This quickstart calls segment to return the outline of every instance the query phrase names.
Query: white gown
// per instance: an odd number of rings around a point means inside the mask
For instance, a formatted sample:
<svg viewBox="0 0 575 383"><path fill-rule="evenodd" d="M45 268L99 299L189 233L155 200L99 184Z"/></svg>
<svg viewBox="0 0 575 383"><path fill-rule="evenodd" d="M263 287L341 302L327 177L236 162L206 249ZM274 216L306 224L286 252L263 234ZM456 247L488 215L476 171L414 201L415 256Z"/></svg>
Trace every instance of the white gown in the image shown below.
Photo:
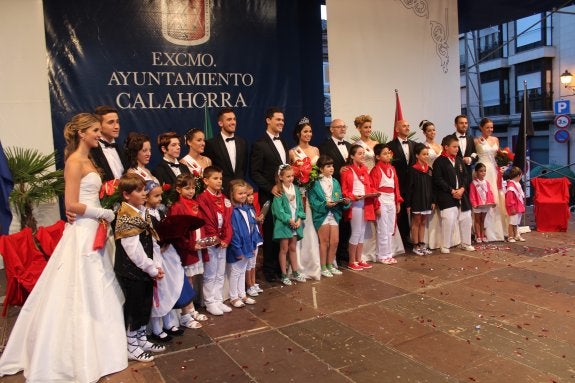
<svg viewBox="0 0 575 383"><path fill-rule="evenodd" d="M61 239L42 274L20 312L5 350L0 359L0 375L14 374L22 370L28 382L96 382L101 377L124 369L128 366L126 337L122 307L124 298L115 276L109 255L105 250L93 251L92 247L98 224L96 220L78 216L75 223L67 225ZM102 181L97 173L91 172L81 179L79 201L89 206L100 206L98 194Z"/></svg>
<svg viewBox="0 0 575 383"><path fill-rule="evenodd" d="M312 214L309 203L305 197L305 209L306 219L304 220L303 237L297 244L296 249L297 258L300 269L298 270L307 277L317 280L321 279L321 269L319 249L319 242L318 235L313 224ZM296 156L301 159L308 157L302 150L294 150ZM311 163L315 164L319 158L317 156L311 159ZM301 196L304 196L303 191Z"/></svg>
<svg viewBox="0 0 575 383"><path fill-rule="evenodd" d="M485 219L485 233L489 241L503 241L507 230L507 225L506 223L507 215L505 211L505 198L503 192L498 190L497 185L497 173L499 169L496 164L495 156L499 148L498 143L492 146L485 140L476 145L476 149L478 156L478 162L483 163L486 167L486 174L485 179L489 182L497 206L489 210Z"/></svg>

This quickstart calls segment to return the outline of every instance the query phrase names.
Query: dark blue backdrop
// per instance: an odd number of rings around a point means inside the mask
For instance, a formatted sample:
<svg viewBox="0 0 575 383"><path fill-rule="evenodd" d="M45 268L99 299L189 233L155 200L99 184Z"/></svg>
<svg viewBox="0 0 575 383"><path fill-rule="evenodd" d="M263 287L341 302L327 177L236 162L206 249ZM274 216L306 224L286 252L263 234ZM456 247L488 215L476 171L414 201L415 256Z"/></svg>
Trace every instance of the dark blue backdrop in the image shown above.
<svg viewBox="0 0 575 383"><path fill-rule="evenodd" d="M264 111L271 105L285 109L286 125L283 135L290 141L293 127L302 115L310 117L314 130L314 142L324 140L323 109L322 44L320 12L321 0L213 0L209 6L210 39L203 44L188 46L175 44L165 39L162 33L162 4L176 4L180 0L100 0L52 0L43 2L45 21L53 134L56 149L61 153L64 147L63 128L71 116L80 112L91 111L98 105L111 105L119 109L122 129L120 143L130 131L145 132L154 140L160 132L175 131L182 134L192 127L202 128L204 124L204 96L212 93L215 101L209 103L208 109L214 133L218 132L215 115L220 107L229 105L221 99L226 98L235 110L238 120L238 134L252 142L264 132ZM151 169L160 158L154 145ZM244 79L236 84L237 73ZM232 79L227 85L220 78Z"/></svg>

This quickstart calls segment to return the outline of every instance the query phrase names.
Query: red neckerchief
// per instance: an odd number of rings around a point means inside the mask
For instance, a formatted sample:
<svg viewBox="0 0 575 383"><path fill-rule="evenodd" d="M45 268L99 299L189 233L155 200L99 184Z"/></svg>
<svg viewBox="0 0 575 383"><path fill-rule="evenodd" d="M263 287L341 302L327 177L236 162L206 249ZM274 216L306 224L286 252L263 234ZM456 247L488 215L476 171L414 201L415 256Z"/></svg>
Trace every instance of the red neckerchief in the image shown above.
<svg viewBox="0 0 575 383"><path fill-rule="evenodd" d="M224 197L223 193L214 194L208 190L206 189L204 192L214 204L218 213L224 214Z"/></svg>
<svg viewBox="0 0 575 383"><path fill-rule="evenodd" d="M359 166L354 164L349 165L349 166L356 174L360 180L361 182L365 184L367 176L368 176L367 167L361 164Z"/></svg>
<svg viewBox="0 0 575 383"><path fill-rule="evenodd" d="M411 167L423 173L428 173L429 168L429 164L425 163L422 165L419 161Z"/></svg>
<svg viewBox="0 0 575 383"><path fill-rule="evenodd" d="M389 163L378 162L378 165L383 172L386 176L388 178L392 178L393 176L393 166Z"/></svg>
<svg viewBox="0 0 575 383"><path fill-rule="evenodd" d="M448 154L444 149L441 154L443 156L448 158L453 162L455 162L455 157L457 156L453 155L453 156Z"/></svg>
<svg viewBox="0 0 575 383"><path fill-rule="evenodd" d="M194 200L181 197L180 196L179 201L179 202L183 204L185 208L190 214L194 216L198 216L199 212L199 207L198 203Z"/></svg>

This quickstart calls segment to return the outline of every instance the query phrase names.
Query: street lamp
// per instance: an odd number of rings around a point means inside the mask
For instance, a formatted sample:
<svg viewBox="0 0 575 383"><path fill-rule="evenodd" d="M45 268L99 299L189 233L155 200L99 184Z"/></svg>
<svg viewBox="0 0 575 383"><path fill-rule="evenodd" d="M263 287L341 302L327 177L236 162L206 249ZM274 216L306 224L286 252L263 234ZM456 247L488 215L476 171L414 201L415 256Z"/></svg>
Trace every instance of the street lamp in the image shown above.
<svg viewBox="0 0 575 383"><path fill-rule="evenodd" d="M565 86L565 88L571 89L571 90L575 96L575 86L572 86L570 85L572 81L573 77L573 76L568 70L564 70L566 71L562 74L561 73L560 79L561 83Z"/></svg>

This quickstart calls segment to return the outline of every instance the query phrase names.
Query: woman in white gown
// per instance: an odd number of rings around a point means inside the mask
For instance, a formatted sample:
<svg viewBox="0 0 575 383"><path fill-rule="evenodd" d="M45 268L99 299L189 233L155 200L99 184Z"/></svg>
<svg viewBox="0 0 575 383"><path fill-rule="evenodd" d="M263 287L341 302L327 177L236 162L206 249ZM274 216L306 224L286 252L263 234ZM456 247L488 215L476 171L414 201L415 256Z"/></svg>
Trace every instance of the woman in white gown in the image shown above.
<svg viewBox="0 0 575 383"><path fill-rule="evenodd" d="M475 138L476 151L478 155L478 161L484 164L487 170L485 178L490 184L495 200L496 206L488 211L485 220L485 228L488 241L504 241L507 225L507 215L505 209L505 198L501 184L501 175L495 159L496 154L499 149L499 142L498 138L492 135L493 131L493 122L487 118L483 118L480 122L481 137Z"/></svg>
<svg viewBox="0 0 575 383"><path fill-rule="evenodd" d="M372 117L369 115L359 115L354 120L354 124L360 135L360 139L353 143L363 147L365 155L364 158L364 163L368 169L368 173L375 165L375 154L373 149L378 142L372 139L371 140L372 126ZM362 252L362 260L365 261L375 262L377 258L376 249L376 243L375 232L376 234L375 222L368 222L366 229Z"/></svg>
<svg viewBox="0 0 575 383"><path fill-rule="evenodd" d="M363 147L365 153L364 162L369 172L375 165L376 160L373 149L378 142L375 140L371 139L372 127L372 117L369 115L361 115L354 118L354 123L360 135L360 139L353 143ZM377 246L375 222L368 222L365 235L362 252L362 260L368 262L376 262L377 258ZM396 255L405 253L403 244L399 235L394 235L392 238L392 255Z"/></svg>
<svg viewBox="0 0 575 383"><path fill-rule="evenodd" d="M314 226L309 203L306 197L305 206L306 219L304 220L303 237L298 243L296 249L297 257L299 265L299 270L307 277L317 280L321 279L321 267L318 236ZM294 163L299 160L309 162L314 166L319 157L319 148L310 145L312 134L312 130L308 117L303 117L298 123L294 131L294 139L299 145L289 150L290 163ZM302 191L302 196L304 196L305 191Z"/></svg>
<svg viewBox="0 0 575 383"><path fill-rule="evenodd" d="M127 367L127 347L122 308L123 296L115 276L110 259L105 249L94 251L93 245L100 218L111 222L114 218L114 211L101 208L98 196L102 181L95 166L88 156L90 149L97 146L101 128L99 120L93 114L83 113L74 117L65 127L66 149L67 158L64 172L66 210L77 214L75 222L66 226L62 237L42 274L20 312L5 350L0 359L0 375L13 374L22 370L28 382L95 382L105 375L122 370Z"/></svg>

